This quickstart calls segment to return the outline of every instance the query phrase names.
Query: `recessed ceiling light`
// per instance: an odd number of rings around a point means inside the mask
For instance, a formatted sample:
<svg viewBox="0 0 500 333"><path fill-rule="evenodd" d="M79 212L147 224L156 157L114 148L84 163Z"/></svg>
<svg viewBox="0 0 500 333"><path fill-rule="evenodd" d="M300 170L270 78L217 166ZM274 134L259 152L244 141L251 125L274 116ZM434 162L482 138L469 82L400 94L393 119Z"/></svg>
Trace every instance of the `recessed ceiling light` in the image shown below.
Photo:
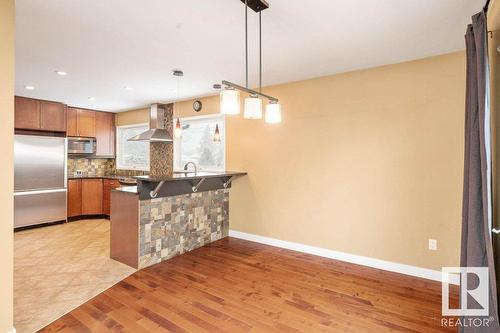
<svg viewBox="0 0 500 333"><path fill-rule="evenodd" d="M125 86L124 89L128 91L132 91L134 88L130 86Z"/></svg>
<svg viewBox="0 0 500 333"><path fill-rule="evenodd" d="M93 97L88 97L88 100L90 101L94 101L97 100Z"/></svg>
<svg viewBox="0 0 500 333"><path fill-rule="evenodd" d="M35 88L35 87L31 85L27 85L26 84L25 89L30 90L34 90Z"/></svg>
<svg viewBox="0 0 500 333"><path fill-rule="evenodd" d="M67 74L67 72L58 70L54 71L57 72L55 73L61 76L66 76Z"/></svg>

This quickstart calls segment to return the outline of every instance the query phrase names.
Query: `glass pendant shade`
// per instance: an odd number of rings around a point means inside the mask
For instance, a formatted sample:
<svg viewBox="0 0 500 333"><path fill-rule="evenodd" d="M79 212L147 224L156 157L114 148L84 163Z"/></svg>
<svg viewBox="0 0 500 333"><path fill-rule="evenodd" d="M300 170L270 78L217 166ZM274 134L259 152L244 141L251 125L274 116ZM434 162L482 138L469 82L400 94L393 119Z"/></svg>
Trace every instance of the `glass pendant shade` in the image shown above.
<svg viewBox="0 0 500 333"><path fill-rule="evenodd" d="M233 115L240 113L240 92L234 89L230 89L226 88L226 89L222 90L220 94L220 111L222 114Z"/></svg>
<svg viewBox="0 0 500 333"><path fill-rule="evenodd" d="M270 123L281 123L282 119L281 105L280 104L275 102L272 102L266 106L265 122Z"/></svg>
<svg viewBox="0 0 500 333"><path fill-rule="evenodd" d="M244 108L244 118L249 119L262 119L262 100L256 96L251 96L245 99Z"/></svg>
<svg viewBox="0 0 500 333"><path fill-rule="evenodd" d="M182 127L179 118L177 118L177 121L175 126L174 133L175 138L181 138L182 136Z"/></svg>
<svg viewBox="0 0 500 333"><path fill-rule="evenodd" d="M221 138L219 128L217 123L216 125L215 131L214 133L213 142L218 143L222 142L221 141Z"/></svg>

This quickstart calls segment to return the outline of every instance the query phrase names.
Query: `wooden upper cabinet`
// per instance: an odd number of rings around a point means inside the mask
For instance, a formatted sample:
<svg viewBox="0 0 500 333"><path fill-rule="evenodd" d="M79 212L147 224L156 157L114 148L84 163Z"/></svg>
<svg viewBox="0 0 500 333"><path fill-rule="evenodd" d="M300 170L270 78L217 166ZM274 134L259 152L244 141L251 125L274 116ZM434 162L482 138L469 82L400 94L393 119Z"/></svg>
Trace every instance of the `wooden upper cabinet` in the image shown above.
<svg viewBox="0 0 500 333"><path fill-rule="evenodd" d="M62 103L38 100L24 97L15 96L15 128L18 129L37 130L57 132L66 132L66 106Z"/></svg>
<svg viewBox="0 0 500 333"><path fill-rule="evenodd" d="M66 130L67 136L76 137L78 136L77 121L77 114L78 110L74 108L68 107L67 110L67 125Z"/></svg>
<svg viewBox="0 0 500 333"><path fill-rule="evenodd" d="M95 128L95 118L96 112L90 110L78 109L77 114L77 122L78 136L85 137L95 137L96 133Z"/></svg>
<svg viewBox="0 0 500 333"><path fill-rule="evenodd" d="M98 215L103 214L103 183L102 179L81 179L82 185L82 215Z"/></svg>
<svg viewBox="0 0 500 333"><path fill-rule="evenodd" d="M82 180L74 179L70 179L68 182L67 205L67 217L74 217L82 215Z"/></svg>
<svg viewBox="0 0 500 333"><path fill-rule="evenodd" d="M92 110L81 109L72 107L68 107L67 114L67 129L66 127L67 136L78 137L96 137L96 131L95 127L96 121L96 112Z"/></svg>
<svg viewBox="0 0 500 333"><path fill-rule="evenodd" d="M95 135L97 143L96 156L115 156L114 141L114 131L114 114L105 112L96 112L95 117Z"/></svg>
<svg viewBox="0 0 500 333"><path fill-rule="evenodd" d="M40 130L40 101L38 100L23 97L15 96L15 128L20 129L27 129Z"/></svg>
<svg viewBox="0 0 500 333"><path fill-rule="evenodd" d="M44 101L40 101L40 129L49 131L66 132L66 106L60 103Z"/></svg>

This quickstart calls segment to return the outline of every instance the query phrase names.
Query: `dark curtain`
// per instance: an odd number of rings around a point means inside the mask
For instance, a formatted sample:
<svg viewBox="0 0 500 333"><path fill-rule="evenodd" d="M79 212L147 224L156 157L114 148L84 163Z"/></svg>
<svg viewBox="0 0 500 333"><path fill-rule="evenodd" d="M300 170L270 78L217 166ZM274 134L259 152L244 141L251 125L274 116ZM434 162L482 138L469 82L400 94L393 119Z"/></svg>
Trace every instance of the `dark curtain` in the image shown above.
<svg viewBox="0 0 500 333"><path fill-rule="evenodd" d="M489 74L486 15L484 11L472 17L472 24L468 26L466 34L467 68L466 95L465 126L465 156L463 202L461 254L461 267L489 267L489 302L490 318L494 319L489 326L461 328L460 332L499 332L500 328L498 320L497 305L496 283L491 235L492 216L491 207L491 158L489 94ZM467 300L461 299L461 303ZM468 287L473 289L472 284Z"/></svg>

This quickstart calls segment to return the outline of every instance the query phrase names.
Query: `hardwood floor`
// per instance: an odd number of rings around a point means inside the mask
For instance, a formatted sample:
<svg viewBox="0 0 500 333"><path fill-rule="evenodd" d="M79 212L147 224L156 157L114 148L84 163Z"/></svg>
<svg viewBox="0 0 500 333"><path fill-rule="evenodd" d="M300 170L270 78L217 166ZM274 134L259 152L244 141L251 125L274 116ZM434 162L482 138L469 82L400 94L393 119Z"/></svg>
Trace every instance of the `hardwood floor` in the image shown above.
<svg viewBox="0 0 500 333"><path fill-rule="evenodd" d="M452 332L457 330L441 327L441 283L406 276L232 238L226 238L214 243L135 273L46 327L40 332L274 332ZM458 304L456 288L451 304Z"/></svg>

